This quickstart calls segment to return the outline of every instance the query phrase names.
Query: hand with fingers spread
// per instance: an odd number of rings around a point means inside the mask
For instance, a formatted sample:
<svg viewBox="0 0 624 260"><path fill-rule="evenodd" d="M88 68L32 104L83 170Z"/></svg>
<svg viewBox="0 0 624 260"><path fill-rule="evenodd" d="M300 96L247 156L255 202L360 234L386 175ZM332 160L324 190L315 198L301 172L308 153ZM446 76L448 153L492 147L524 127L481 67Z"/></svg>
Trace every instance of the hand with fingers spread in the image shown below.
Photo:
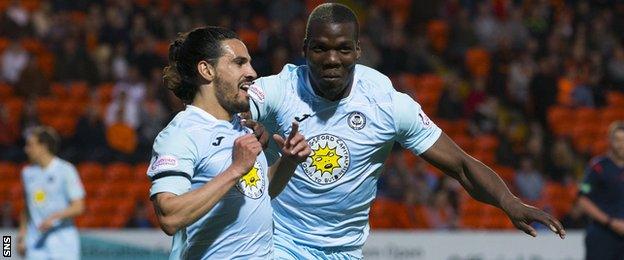
<svg viewBox="0 0 624 260"><path fill-rule="evenodd" d="M247 127L253 130L253 132L256 137L261 144L264 150L265 149L266 149L268 145L269 135L265 128L261 123L248 119L243 119L243 124Z"/></svg>
<svg viewBox="0 0 624 260"><path fill-rule="evenodd" d="M272 136L280 148L282 155L282 159L288 160L297 164L305 161L307 157L311 154L311 149L304 136L298 130L299 126L297 122L292 122L291 132L288 137L284 141L284 138L276 134Z"/></svg>
<svg viewBox="0 0 624 260"><path fill-rule="evenodd" d="M559 235L562 239L565 238L565 230L559 221L549 214L534 207L523 203L518 198L514 198L501 206L511 220L515 227L534 237L538 236L536 230L530 226L531 223L537 221L547 226L553 232Z"/></svg>
<svg viewBox="0 0 624 260"><path fill-rule="evenodd" d="M233 167L235 173L239 175L238 177L242 176L251 170L255 163L258 156L262 150L261 144L253 134L247 134L237 138L234 142L234 146L232 154L232 163L231 167Z"/></svg>

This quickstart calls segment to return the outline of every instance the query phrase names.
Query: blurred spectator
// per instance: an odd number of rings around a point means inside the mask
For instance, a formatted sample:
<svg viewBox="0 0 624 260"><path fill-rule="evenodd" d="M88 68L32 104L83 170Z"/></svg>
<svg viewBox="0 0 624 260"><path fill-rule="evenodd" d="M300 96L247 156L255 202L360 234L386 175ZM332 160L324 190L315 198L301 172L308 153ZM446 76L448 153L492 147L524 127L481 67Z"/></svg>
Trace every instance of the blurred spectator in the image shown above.
<svg viewBox="0 0 624 260"><path fill-rule="evenodd" d="M539 201L542 197L542 193L544 186L545 182L543 177L541 173L534 167L533 159L527 156L522 156L520 159L519 166L515 173L514 182L520 196L525 199L534 202Z"/></svg>
<svg viewBox="0 0 624 260"><path fill-rule="evenodd" d="M149 220L148 216L149 216L148 210L149 210L144 204L142 201L138 201L135 206L134 213L126 225L126 227L131 228L152 228L153 226Z"/></svg>
<svg viewBox="0 0 624 260"><path fill-rule="evenodd" d="M98 83L97 74L97 70L93 61L82 45L75 39L69 39L65 39L62 44L62 49L56 56L55 73L54 78L58 81L86 81L92 84Z"/></svg>
<svg viewBox="0 0 624 260"><path fill-rule="evenodd" d="M548 108L556 103L557 93L558 95L557 85L557 81L555 73L555 63L553 59L548 57L542 57L538 62L538 71L532 79L530 85L529 93L530 93L532 107L532 111L543 127L548 127L546 116Z"/></svg>
<svg viewBox="0 0 624 260"><path fill-rule="evenodd" d="M145 160L148 160L152 147L153 142L158 134L165 126L167 122L168 115L162 103L156 97L156 91L154 87L150 87L147 92L147 95L141 106L140 111L139 143L139 149L143 150L138 154L144 154Z"/></svg>
<svg viewBox="0 0 624 260"><path fill-rule="evenodd" d="M436 176L427 169L427 163L423 160L414 156L410 153L402 152L401 156L397 156L396 160L397 162L396 167L403 170L399 172L406 175L402 177L405 185L405 203L412 205L426 205L433 194L434 191L438 184L438 180Z"/></svg>
<svg viewBox="0 0 624 260"><path fill-rule="evenodd" d="M0 227L7 229L10 228L14 228L15 224L12 217L13 213L13 207L11 202L9 201L4 201L0 206L0 210L1 222L2 220Z"/></svg>
<svg viewBox="0 0 624 260"><path fill-rule="evenodd" d="M427 208L427 220L432 229L448 229L450 230L458 228L458 216L457 212L452 205L449 197L451 196L449 191L443 190L437 190L431 198L431 202Z"/></svg>
<svg viewBox="0 0 624 260"><path fill-rule="evenodd" d="M568 140L562 138L558 138L552 146L550 154L550 159L549 164L547 168L547 174L550 179L557 182L563 183L570 180L571 177L573 177L575 164L575 156L570 144Z"/></svg>
<svg viewBox="0 0 624 260"><path fill-rule="evenodd" d="M12 122L12 120L9 116L9 112L1 102L0 105L0 134L0 150L3 150L0 154L0 160L14 161L18 161L22 148L16 145L20 135L17 122Z"/></svg>
<svg viewBox="0 0 624 260"><path fill-rule="evenodd" d="M22 112L20 126L21 132L21 137L25 139L25 138L31 129L32 128L40 125L40 121L38 116L37 107L34 99L31 98L26 100L24 104L24 108Z"/></svg>
<svg viewBox="0 0 624 260"><path fill-rule="evenodd" d="M49 95L50 93L50 85L48 79L40 68L37 62L38 61L36 57L32 57L29 61L27 66L22 72L18 80L15 85L15 93L21 97L32 98Z"/></svg>
<svg viewBox="0 0 624 260"><path fill-rule="evenodd" d="M10 21L10 27L11 35L15 37L16 36L24 36L28 28L30 16L28 11L24 9L19 0L13 0L8 7L5 12Z"/></svg>
<svg viewBox="0 0 624 260"><path fill-rule="evenodd" d="M17 41L12 41L2 54L0 68L2 69L1 80L5 81L12 84L18 81L23 69L27 66L29 59L29 54L22 47Z"/></svg>
<svg viewBox="0 0 624 260"><path fill-rule="evenodd" d="M85 114L77 121L76 132L73 137L72 145L76 150L77 161L98 161L104 163L110 161L110 152L106 144L105 127L100 117L101 115L97 100L93 99L90 103Z"/></svg>
<svg viewBox="0 0 624 260"><path fill-rule="evenodd" d="M457 120L462 118L463 114L462 112L463 108L463 101L460 90L461 86L461 79L454 74L451 74L446 77L445 83L445 87L438 103L437 113L440 118L452 120Z"/></svg>
<svg viewBox="0 0 624 260"><path fill-rule="evenodd" d="M114 87L112 95L113 95L113 99L109 105L106 112L105 122L108 127L115 123L121 122L136 130L140 124L140 107L145 95L146 87L140 75L138 70L135 66L131 66L128 71L128 74L125 80L119 81Z"/></svg>
<svg viewBox="0 0 624 260"><path fill-rule="evenodd" d="M45 39L48 35L53 24L52 3L44 1L40 3L41 7L33 12L32 17L32 23L34 31L36 36L40 38Z"/></svg>
<svg viewBox="0 0 624 260"><path fill-rule="evenodd" d="M520 105L527 104L529 97L529 89L530 81L533 77L534 72L536 66L531 58L528 53L522 53L519 59L512 61L509 67L508 87L509 93L513 102Z"/></svg>
<svg viewBox="0 0 624 260"><path fill-rule="evenodd" d="M139 104L135 103L131 99L128 95L126 91L122 91L117 94L116 98L111 101L107 108L105 118L105 123L107 127L111 126L118 123L121 123L130 127L133 129L137 129L140 123Z"/></svg>
<svg viewBox="0 0 624 260"><path fill-rule="evenodd" d="M609 78L615 87L621 91L624 91L624 49L622 45L618 45L613 51L613 55L611 55L611 59L609 59L607 66L608 74Z"/></svg>
<svg viewBox="0 0 624 260"><path fill-rule="evenodd" d="M283 25L288 25L291 21L297 17L301 16L303 13L304 7L302 3L298 1L282 0L276 0L271 2L268 9L268 14L269 18L282 24Z"/></svg>
<svg viewBox="0 0 624 260"><path fill-rule="evenodd" d="M458 226L458 210L459 208L458 203L457 190L459 183L449 177L443 177L438 184L438 185L430 199L427 209L427 216L429 225L435 229L456 229Z"/></svg>

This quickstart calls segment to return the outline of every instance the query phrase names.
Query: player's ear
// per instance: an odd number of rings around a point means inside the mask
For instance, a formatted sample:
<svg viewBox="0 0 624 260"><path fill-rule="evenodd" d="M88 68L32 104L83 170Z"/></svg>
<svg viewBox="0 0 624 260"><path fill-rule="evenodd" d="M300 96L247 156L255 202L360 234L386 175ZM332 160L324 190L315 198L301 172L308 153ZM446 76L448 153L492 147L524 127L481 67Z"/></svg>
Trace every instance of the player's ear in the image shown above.
<svg viewBox="0 0 624 260"><path fill-rule="evenodd" d="M213 81L216 74L216 69L213 65L208 62L204 60L201 60L197 65L197 69L200 76L205 80L209 82Z"/></svg>

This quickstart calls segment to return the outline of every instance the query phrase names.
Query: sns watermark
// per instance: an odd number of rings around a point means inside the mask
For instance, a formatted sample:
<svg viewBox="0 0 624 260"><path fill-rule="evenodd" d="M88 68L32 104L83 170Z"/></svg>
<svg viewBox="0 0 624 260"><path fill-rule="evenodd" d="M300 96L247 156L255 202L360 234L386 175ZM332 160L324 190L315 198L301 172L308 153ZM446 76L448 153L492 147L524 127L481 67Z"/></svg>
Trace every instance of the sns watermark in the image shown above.
<svg viewBox="0 0 624 260"><path fill-rule="evenodd" d="M11 257L11 236L3 236L2 240L3 246L3 256L6 257Z"/></svg>

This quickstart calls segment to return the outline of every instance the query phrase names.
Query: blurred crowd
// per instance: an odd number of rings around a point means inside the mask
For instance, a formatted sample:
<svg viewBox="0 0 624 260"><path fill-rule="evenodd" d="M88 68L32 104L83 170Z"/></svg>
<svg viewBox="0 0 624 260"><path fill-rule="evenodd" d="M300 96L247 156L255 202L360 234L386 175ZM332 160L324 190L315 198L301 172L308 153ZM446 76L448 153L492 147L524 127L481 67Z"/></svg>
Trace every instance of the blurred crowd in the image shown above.
<svg viewBox="0 0 624 260"><path fill-rule="evenodd" d="M584 167L592 153L574 148L573 140L554 133L548 118L549 107L560 105L573 108L600 108L607 105L607 93L624 91L624 4L607 0L584 1L544 0L446 0L442 1L378 0L346 0L341 2L355 10L360 20L360 42L363 54L360 63L375 68L389 76L397 89L412 95L441 127L458 124L463 126L451 136L463 147L471 143L459 141L485 136L495 137L491 160L486 161L511 172L506 180L516 194L528 201L539 202L549 183L573 186L582 177ZM45 108L41 100L59 100L83 87L87 91L77 103L82 109L68 124L76 124L66 132L60 156L73 162L94 161L102 162L121 161L134 163L148 160L154 137L184 105L162 85L162 69L167 61L168 44L178 33L201 25L219 25L236 30L246 44L253 59L252 64L261 77L279 72L285 63L303 64L306 60L301 56L307 13L324 1L257 0L194 0L176 1L160 0L42 1L2 1L0 16L0 81L11 94L0 105L0 161L24 161L22 133L32 126L47 122L38 109ZM462 196L458 184L397 147L380 178L378 196L411 205L421 205L427 208L430 228L458 228ZM573 207L559 217L568 219L569 226L580 226L583 222ZM426 87L414 88L411 83L433 78L441 86L435 91ZM10 99L21 105L16 111L5 101ZM51 113L58 116L59 111L52 105Z"/></svg>

